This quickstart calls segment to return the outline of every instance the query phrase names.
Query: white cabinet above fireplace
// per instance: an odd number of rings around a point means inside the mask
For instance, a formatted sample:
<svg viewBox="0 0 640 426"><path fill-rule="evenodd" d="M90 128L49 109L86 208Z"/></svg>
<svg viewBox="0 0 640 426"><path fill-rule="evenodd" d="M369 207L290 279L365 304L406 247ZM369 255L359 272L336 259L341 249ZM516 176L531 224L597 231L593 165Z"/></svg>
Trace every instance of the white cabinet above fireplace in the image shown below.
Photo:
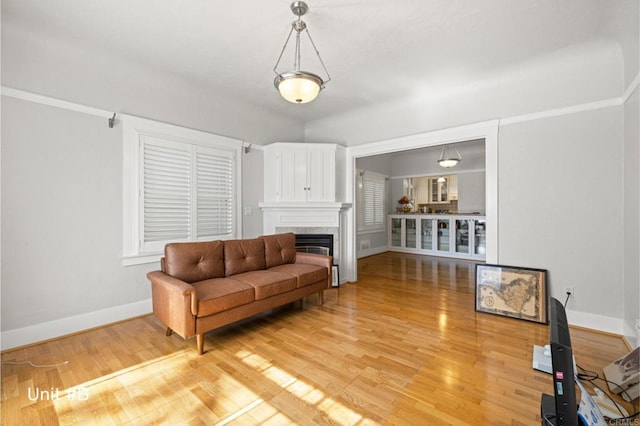
<svg viewBox="0 0 640 426"><path fill-rule="evenodd" d="M281 203L336 202L342 197L343 180L339 178L343 173L336 173L336 166L344 156L344 148L334 144L308 143L275 143L265 147L264 194L266 203Z"/></svg>

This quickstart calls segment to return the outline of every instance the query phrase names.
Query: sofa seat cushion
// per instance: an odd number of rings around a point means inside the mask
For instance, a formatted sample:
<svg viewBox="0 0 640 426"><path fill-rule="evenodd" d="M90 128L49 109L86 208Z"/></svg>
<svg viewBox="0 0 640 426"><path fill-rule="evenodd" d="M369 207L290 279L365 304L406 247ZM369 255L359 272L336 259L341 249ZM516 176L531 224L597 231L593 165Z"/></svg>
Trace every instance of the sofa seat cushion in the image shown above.
<svg viewBox="0 0 640 426"><path fill-rule="evenodd" d="M230 309L235 307L253 302L255 299L255 294L254 287L239 281L228 278L217 278L197 282L192 284L196 291L198 302L198 317L206 316Z"/></svg>
<svg viewBox="0 0 640 426"><path fill-rule="evenodd" d="M284 272L295 276L297 280L297 284L298 288L324 280L326 280L329 273L325 267L316 265L311 265L304 263L293 263L289 264L276 266L267 270L277 272Z"/></svg>
<svg viewBox="0 0 640 426"><path fill-rule="evenodd" d="M255 271L247 272L233 276L233 280L241 281L253 287L255 291L255 300L265 299L272 296L292 290L297 289L297 281L296 277L288 273L266 270Z"/></svg>

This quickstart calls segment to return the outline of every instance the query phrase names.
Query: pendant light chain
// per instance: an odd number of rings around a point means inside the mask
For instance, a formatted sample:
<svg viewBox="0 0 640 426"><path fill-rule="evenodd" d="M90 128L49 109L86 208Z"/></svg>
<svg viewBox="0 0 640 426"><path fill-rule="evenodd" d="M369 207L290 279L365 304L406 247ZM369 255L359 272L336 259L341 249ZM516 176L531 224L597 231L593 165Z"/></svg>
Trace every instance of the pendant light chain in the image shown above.
<svg viewBox="0 0 640 426"><path fill-rule="evenodd" d="M320 63L322 66L324 71L327 76L327 80L324 81L324 84L328 83L331 79L331 78L327 69L313 40L307 28L305 30L313 48L318 58Z"/></svg>
<svg viewBox="0 0 640 426"><path fill-rule="evenodd" d="M299 27L296 27L296 41L294 59L294 70L298 72L301 68L300 53L300 32ZM300 19L297 20L300 21Z"/></svg>
<svg viewBox="0 0 640 426"><path fill-rule="evenodd" d="M289 32L286 40L283 46L277 61L273 69L273 70L276 75L279 74L276 70L279 64L287 46L294 29L293 25Z"/></svg>

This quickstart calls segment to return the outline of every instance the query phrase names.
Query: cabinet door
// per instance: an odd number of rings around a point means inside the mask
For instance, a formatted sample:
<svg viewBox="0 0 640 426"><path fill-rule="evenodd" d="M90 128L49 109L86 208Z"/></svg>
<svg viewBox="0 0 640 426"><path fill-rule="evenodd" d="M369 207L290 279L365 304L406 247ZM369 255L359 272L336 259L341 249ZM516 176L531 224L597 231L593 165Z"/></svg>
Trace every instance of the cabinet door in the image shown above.
<svg viewBox="0 0 640 426"><path fill-rule="evenodd" d="M306 150L282 150L279 154L280 192L279 201L307 201L308 186L307 183L307 154Z"/></svg>
<svg viewBox="0 0 640 426"><path fill-rule="evenodd" d="M486 219L474 220L474 241L475 239L474 246L474 255L486 255Z"/></svg>
<svg viewBox="0 0 640 426"><path fill-rule="evenodd" d="M470 238L470 221L467 219L455 219L455 252L469 254Z"/></svg>
<svg viewBox="0 0 640 426"><path fill-rule="evenodd" d="M408 248L413 248L413 249L417 248L416 243L417 242L416 237L416 219L407 218L405 221L405 247Z"/></svg>
<svg viewBox="0 0 640 426"><path fill-rule="evenodd" d="M414 191L415 196L416 208L421 204L426 204L430 202L429 195L429 178L425 177L413 178L414 184Z"/></svg>
<svg viewBox="0 0 640 426"><path fill-rule="evenodd" d="M433 250L433 238L434 220L429 218L430 219L421 219L421 240L420 238L421 243L419 248L425 250Z"/></svg>
<svg viewBox="0 0 640 426"><path fill-rule="evenodd" d="M307 201L335 201L335 155L333 151L312 151L308 151L307 162Z"/></svg>
<svg viewBox="0 0 640 426"><path fill-rule="evenodd" d="M439 201L444 203L449 201L448 196L448 179L449 178L445 177L443 182L438 182L439 190L439 197L440 197Z"/></svg>
<svg viewBox="0 0 640 426"><path fill-rule="evenodd" d="M448 179L448 200L450 201L454 200L458 200L458 179L457 175L451 175L447 177Z"/></svg>
<svg viewBox="0 0 640 426"><path fill-rule="evenodd" d="M402 247L402 219L398 218L390 218L390 225L389 230L390 234L389 241L389 245L393 247Z"/></svg>
<svg viewBox="0 0 640 426"><path fill-rule="evenodd" d="M450 251L450 235L451 228L449 219L437 219L437 251Z"/></svg>
<svg viewBox="0 0 640 426"><path fill-rule="evenodd" d="M430 198L430 203L445 203L450 201L449 194L449 182L450 176L445 176L443 177L433 178L429 178L429 186L430 190L429 194Z"/></svg>

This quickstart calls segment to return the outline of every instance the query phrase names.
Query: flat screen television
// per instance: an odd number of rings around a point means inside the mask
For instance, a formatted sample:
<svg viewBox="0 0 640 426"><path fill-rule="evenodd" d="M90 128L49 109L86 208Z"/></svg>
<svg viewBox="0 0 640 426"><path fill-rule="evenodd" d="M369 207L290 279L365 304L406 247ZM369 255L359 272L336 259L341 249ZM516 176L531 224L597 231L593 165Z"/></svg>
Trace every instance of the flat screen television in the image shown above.
<svg viewBox="0 0 640 426"><path fill-rule="evenodd" d="M552 297L549 307L550 341L554 390L554 395L543 394L541 402L541 417L543 425L566 426L579 426L578 409L576 395L574 364L569 328L566 314L563 304L558 300Z"/></svg>

